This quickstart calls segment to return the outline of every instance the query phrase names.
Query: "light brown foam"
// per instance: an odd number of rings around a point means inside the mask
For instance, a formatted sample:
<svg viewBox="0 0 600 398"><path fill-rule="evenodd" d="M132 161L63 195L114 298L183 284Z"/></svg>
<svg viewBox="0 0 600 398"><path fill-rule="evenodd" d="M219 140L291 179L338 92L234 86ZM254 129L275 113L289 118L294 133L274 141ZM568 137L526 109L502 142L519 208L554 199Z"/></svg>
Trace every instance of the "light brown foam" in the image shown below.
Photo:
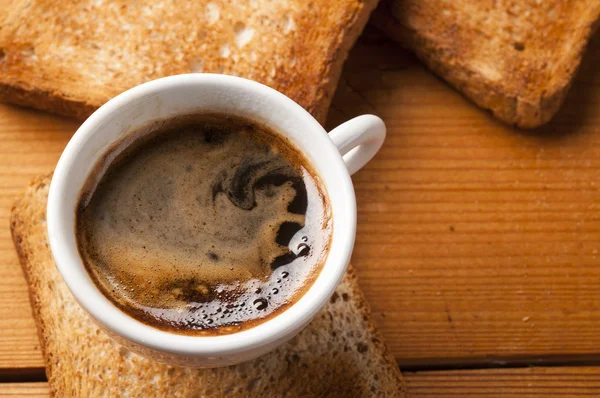
<svg viewBox="0 0 600 398"><path fill-rule="evenodd" d="M110 150L93 172L81 197L76 226L80 253L91 275L104 294L130 315L160 328L185 333L229 333L255 324L274 315L298 299L310 285L326 259L332 227L325 191L305 158L281 137L265 128L246 121L217 115L195 115L153 125L139 131L137 141L119 143Z"/></svg>

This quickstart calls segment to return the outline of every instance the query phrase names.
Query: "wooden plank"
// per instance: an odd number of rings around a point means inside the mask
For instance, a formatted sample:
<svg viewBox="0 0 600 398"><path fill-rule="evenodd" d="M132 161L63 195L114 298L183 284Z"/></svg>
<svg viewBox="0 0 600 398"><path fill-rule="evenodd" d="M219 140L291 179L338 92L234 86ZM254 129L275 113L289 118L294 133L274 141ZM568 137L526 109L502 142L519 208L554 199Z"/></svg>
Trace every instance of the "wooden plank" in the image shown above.
<svg viewBox="0 0 600 398"><path fill-rule="evenodd" d="M45 398L49 397L50 393L48 383L44 382L37 382L33 383L0 383L0 397L16 397L39 398Z"/></svg>
<svg viewBox="0 0 600 398"><path fill-rule="evenodd" d="M404 375L411 398L423 398L442 397L447 398L482 397L517 397L521 398L538 397L596 397L600 395L600 367L558 367L554 368L495 369L440 371L405 372Z"/></svg>
<svg viewBox="0 0 600 398"><path fill-rule="evenodd" d="M481 363L493 360L524 361L543 357L598 358L600 339L600 145L600 36L596 36L566 103L554 121L537 131L521 132L499 124L416 63L413 57L377 35L367 35L352 52L335 97L330 126L364 112L379 114L388 125L388 139L374 161L353 177L358 201L358 231L353 261L379 326L402 367L432 364Z"/></svg>
<svg viewBox="0 0 600 398"><path fill-rule="evenodd" d="M600 395L600 367L558 367L552 368L491 369L471 370L436 371L405 372L404 376L411 398L431 398L435 397L454 398L463 398L468 396L479 397L517 397L521 398L550 396L555 397L592 397ZM0 397L49 397L48 383L0 383Z"/></svg>
<svg viewBox="0 0 600 398"><path fill-rule="evenodd" d="M584 67L559 116L550 125L537 132L518 132L497 123L423 68L413 57L388 41L367 34L353 51L331 110L330 127L359 113L370 112L382 115L388 126L390 136L378 157L354 177L359 209L358 236L353 260L381 331L401 365L412 366L445 363L477 363L495 360L529 360L543 357L596 358L600 347L600 209L599 173L600 157L600 70L593 65L600 60L600 40L596 39ZM50 171L78 123L8 106L0 106L0 225L8 225L10 204L32 176ZM26 287L6 228L0 228L0 368L39 367L43 365L27 300Z"/></svg>
<svg viewBox="0 0 600 398"><path fill-rule="evenodd" d="M0 105L0 180L0 254L0 368L11 368L44 367L39 344L28 298L26 284L11 240L9 228L10 208L16 196L21 193L31 179L38 174L50 172L56 163L62 150L77 127L77 122L5 105Z"/></svg>

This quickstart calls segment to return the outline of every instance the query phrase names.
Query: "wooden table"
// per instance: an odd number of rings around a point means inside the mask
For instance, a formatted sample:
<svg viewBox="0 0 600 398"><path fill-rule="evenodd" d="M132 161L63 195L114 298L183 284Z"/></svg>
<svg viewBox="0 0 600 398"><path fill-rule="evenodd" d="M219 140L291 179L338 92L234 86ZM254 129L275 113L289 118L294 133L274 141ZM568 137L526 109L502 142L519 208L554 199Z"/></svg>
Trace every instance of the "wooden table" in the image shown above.
<svg viewBox="0 0 600 398"><path fill-rule="evenodd" d="M404 372L412 396L548 396L600 396L600 331L600 90L600 37L596 36L563 109L547 127L531 132L518 131L499 124L421 66L411 55L370 29L353 50L342 77L330 115L329 126L365 112L378 114L388 123L388 139L378 157L354 177L359 210L357 243L353 258L377 324ZM48 396L42 358L27 295L27 288L11 242L8 224L11 203L33 176L50 171L79 122L0 104L0 336L0 395Z"/></svg>

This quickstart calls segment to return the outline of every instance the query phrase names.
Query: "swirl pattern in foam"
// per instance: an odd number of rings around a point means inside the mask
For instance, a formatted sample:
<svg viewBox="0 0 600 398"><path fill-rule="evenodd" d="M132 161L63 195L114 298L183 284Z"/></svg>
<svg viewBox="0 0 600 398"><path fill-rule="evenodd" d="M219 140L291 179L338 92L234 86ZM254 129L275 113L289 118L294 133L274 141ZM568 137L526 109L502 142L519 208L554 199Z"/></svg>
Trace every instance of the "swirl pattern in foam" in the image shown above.
<svg viewBox="0 0 600 398"><path fill-rule="evenodd" d="M326 259L332 232L332 222L326 193L318 177L306 159L283 137L263 126L244 120L222 115L192 115L153 124L135 133L111 148L91 173L79 203L76 225L79 251L89 273L105 295L125 312L143 322L165 330L188 334L218 334L235 332L261 322L275 315L300 298L313 282Z"/></svg>

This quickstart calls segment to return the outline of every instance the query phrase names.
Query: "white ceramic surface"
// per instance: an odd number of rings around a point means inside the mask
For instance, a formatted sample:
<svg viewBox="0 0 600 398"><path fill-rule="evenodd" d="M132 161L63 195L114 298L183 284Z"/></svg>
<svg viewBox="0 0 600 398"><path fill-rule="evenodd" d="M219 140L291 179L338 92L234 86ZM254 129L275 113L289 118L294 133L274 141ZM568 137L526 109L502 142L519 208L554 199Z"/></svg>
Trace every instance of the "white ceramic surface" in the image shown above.
<svg viewBox="0 0 600 398"><path fill-rule="evenodd" d="M59 161L51 183L47 209L47 223L50 244L55 261L67 285L81 306L104 330L127 347L146 356L179 365L198 367L216 367L242 362L266 353L294 336L308 324L328 300L344 274L353 248L356 228L356 202L350 174L358 170L373 157L382 144L385 136L385 127L381 119L372 115L364 115L346 122L328 134L312 116L288 97L262 84L236 77L212 74L187 74L168 77L149 82L126 91L105 104L86 120L70 140ZM103 295L90 278L78 253L75 232L75 210L82 186L97 161L114 142L150 122L180 115L201 112L215 112L232 114L262 123L287 136L309 159L324 183L329 196L333 219L333 233L330 251L324 267L312 286L302 298L282 313L255 327L233 334L218 336L184 336L159 330L135 320L118 309Z"/></svg>

